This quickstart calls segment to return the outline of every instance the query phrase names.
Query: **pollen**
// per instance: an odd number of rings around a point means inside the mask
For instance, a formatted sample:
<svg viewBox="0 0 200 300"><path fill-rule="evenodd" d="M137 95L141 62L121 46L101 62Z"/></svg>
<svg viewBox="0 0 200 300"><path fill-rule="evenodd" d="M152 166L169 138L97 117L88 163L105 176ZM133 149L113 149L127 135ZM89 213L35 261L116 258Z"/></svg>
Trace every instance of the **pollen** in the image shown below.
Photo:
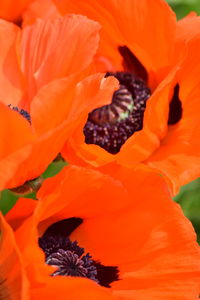
<svg viewBox="0 0 200 300"><path fill-rule="evenodd" d="M115 73L107 72L105 77L114 76L119 80L120 88L114 92L111 103L95 109L89 113L88 118L83 130L86 144L95 144L103 148L111 154L117 154L122 146L130 136L134 135L134 132L139 131L143 128L143 117L146 106L146 102L150 96L150 89L145 84L143 80L128 72L117 72Z"/></svg>

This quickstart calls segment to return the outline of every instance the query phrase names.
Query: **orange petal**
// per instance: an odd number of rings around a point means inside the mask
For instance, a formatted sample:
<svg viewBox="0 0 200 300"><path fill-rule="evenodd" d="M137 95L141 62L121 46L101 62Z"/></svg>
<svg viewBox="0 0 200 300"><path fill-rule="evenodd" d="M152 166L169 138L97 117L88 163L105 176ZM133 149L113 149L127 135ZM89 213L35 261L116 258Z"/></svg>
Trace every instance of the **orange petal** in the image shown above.
<svg viewBox="0 0 200 300"><path fill-rule="evenodd" d="M107 1L101 0L95 1L89 0L85 1L79 0L74 1L66 0L61 1L57 0L53 0L62 14L71 13L79 13L85 15L94 20L98 21L102 26L99 55L105 56L112 61L114 60L116 67L119 67L120 57L118 51L118 46L126 45L136 56L143 64L149 72L159 73L164 68L169 65L171 55L172 55L173 46L176 28L176 20L175 15L168 5L164 1L158 0L144 0L140 1L134 0L129 0L125 1L121 0L117 1L113 0Z"/></svg>
<svg viewBox="0 0 200 300"><path fill-rule="evenodd" d="M20 20L21 15L23 11L28 5L29 3L33 1L34 0L18 0L14 2L12 1L14 0L1 0L0 7L0 18L2 18L13 21L17 21Z"/></svg>
<svg viewBox="0 0 200 300"><path fill-rule="evenodd" d="M77 81L77 76L69 76L71 77L55 80L46 85L41 88L33 99L30 109L31 113L32 120L32 124L35 133L39 136L46 133L51 130L53 130L65 121L69 124L73 119L69 116L73 107L73 99L76 87ZM76 111L73 116L74 120L80 114ZM80 103L80 111L84 104Z"/></svg>
<svg viewBox="0 0 200 300"><path fill-rule="evenodd" d="M38 198L43 200L39 201L32 218L28 218L15 233L18 245L23 254L23 258L26 264L29 277L30 280L36 284L39 282L47 282L47 276L52 273L52 268L44 263L44 253L38 246L38 238L44 231L52 220L52 219L67 217L66 213L70 216L70 203L72 204L71 208L73 209L76 199L80 199L84 194L86 199L88 198L88 205L81 206L79 202L77 209L77 214L85 214L88 210L90 199L86 195L92 195L94 193L99 185L100 190L104 189L105 197L108 191L108 195L114 195L109 208L105 202L104 208L105 212L111 212L122 207L124 203L120 202L116 203L116 198L119 196L126 198L126 194L119 182L107 176L94 171L92 173L92 177L89 170L83 169L76 167L69 167L63 169L58 175L57 177L51 178L45 181L43 187L38 194ZM94 215L102 214L101 210L98 209L102 207L102 201L101 201L103 194L99 194L98 205L92 206L89 214ZM68 186L70 189L69 206L67 205L66 198L62 196ZM61 200L58 200L59 206L54 201L56 193ZM49 197L49 186L52 191L52 203ZM86 181L89 185L83 185L83 176ZM80 182L77 176L77 171L79 174ZM47 197L48 201L42 201ZM79 181L74 181L75 177ZM66 210L67 206L68 206L68 213ZM79 187L77 190L77 183Z"/></svg>
<svg viewBox="0 0 200 300"><path fill-rule="evenodd" d="M0 169L5 171L1 172L0 179L0 189L13 188L23 184L25 181L33 179L41 175L57 155L62 147L67 137L68 127L64 124L59 127L42 136L35 142L27 145L14 152L0 161Z"/></svg>
<svg viewBox="0 0 200 300"><path fill-rule="evenodd" d="M147 163L151 166L158 169L170 179L174 193L177 193L180 186L185 184L195 179L200 176L200 154L199 147L200 149L199 138L199 117L198 110L199 112L200 82L200 71L198 67L199 57L197 52L194 56L193 54L200 45L200 40L195 39L188 44L188 55L177 76L177 81L180 86L179 98L180 98L182 105L182 118L177 124L170 126L166 136L162 141L160 146L154 154L148 159Z"/></svg>
<svg viewBox="0 0 200 300"><path fill-rule="evenodd" d="M66 297L67 299L72 300L78 299L81 300L107 300L118 299L118 297L113 296L110 289L103 288L98 285L91 280L83 278L76 278L70 277L66 278L62 277L55 277L51 278L46 282L44 287L39 287L32 290L31 295L31 299L35 300L44 299L54 299L61 300Z"/></svg>
<svg viewBox="0 0 200 300"><path fill-rule="evenodd" d="M84 141L85 139L83 132L83 129L88 117L88 113L97 107L110 103L112 96L113 92L118 88L118 81L114 77L110 77L104 78L104 74L98 74L91 76L80 82L77 86L76 93L74 97L73 106L72 110L70 111L71 119L76 112L81 112L77 121L75 125L75 129L72 136L68 138L61 154L65 157L68 162L73 163L83 163L85 162L90 163L95 166L97 166L113 160L113 156L105 151L106 150L100 148L95 145L86 145Z"/></svg>
<svg viewBox="0 0 200 300"><path fill-rule="evenodd" d="M102 79L104 74L98 74L85 81L94 82L95 88L91 84L91 88L81 95L81 98L74 102L74 95L77 81L76 76L65 79L61 79L52 82L41 88L39 92L35 97L31 105L32 127L29 124L21 115L2 105L2 125L4 119L7 124L10 119L9 126L6 125L2 126L2 137L1 141L3 142L2 151L4 150L0 164L0 170L4 170L0 174L2 174L0 182L0 189L16 187L28 180L33 179L42 174L46 168L56 156L62 148L67 138L72 135L72 131L79 119L81 120L83 113L86 117L89 108L93 106L90 96L95 96L96 89L105 81L117 85L116 80L112 78L108 79ZM10 133L13 137L12 144L10 141ZM32 138L31 127L35 135ZM5 149L5 139L9 140L8 141ZM24 130L24 136L20 135ZM6 126L8 127L6 132L5 130ZM15 122L14 115L17 119ZM104 100L102 97L102 104ZM87 97L87 92L89 93Z"/></svg>
<svg viewBox="0 0 200 300"><path fill-rule="evenodd" d="M171 99L171 91L174 85L175 77L178 70L177 66L161 83L153 93L151 97L147 100L147 106L144 115L144 122L142 130L133 134L126 142L122 147L116 158L119 163L127 166L128 167L144 160L154 152L160 145L160 140L165 136L167 129L167 124L169 107L169 103Z"/></svg>
<svg viewBox="0 0 200 300"><path fill-rule="evenodd" d="M197 17L196 14L191 14L178 21L177 26L177 39L180 41L187 41L194 38L194 37L198 36L199 32L200 21L200 17Z"/></svg>
<svg viewBox="0 0 200 300"><path fill-rule="evenodd" d="M166 289L166 299L197 299L199 292L199 283L200 269L199 264L200 256L199 245L195 242L196 236L190 223L184 216L178 205L171 200L168 189L162 177L148 169L138 167L136 171L123 168L116 171L116 178L123 178L122 182L96 171L71 166L64 168L56 177L47 179L38 194L40 200L33 216L20 229L17 233L17 240L24 251L27 264L31 265L30 252L38 249L36 235L34 239L29 235L30 242L24 239L32 225L33 231L37 228L40 236L48 226L59 220L74 217L82 217L83 223L69 236L73 240L77 240L80 246L92 255L93 259L97 260L106 265L119 266L119 276L120 280L113 282L110 288L114 296L126 300L127 294L133 299L139 295L149 295L150 299L161 295L162 289L164 297ZM36 256L33 264L36 264Z"/></svg>
<svg viewBox="0 0 200 300"><path fill-rule="evenodd" d="M72 137L68 139L62 152L63 156L71 163L80 164L82 165L86 163L96 167L104 165L113 161L116 161L122 164L130 167L145 159L160 146L160 140L165 136L167 129L167 124L169 107L169 103L171 99L171 94L176 78L176 74L179 70L179 66L176 66L161 84L157 88L147 102L147 105L144 116L144 123L143 130L134 133L134 135L130 137L122 147L119 153L115 155L110 154L105 150L96 145L86 145L83 130L84 126L87 120L88 115L82 115L82 119L77 125ZM112 82L105 82L104 89L100 88L95 91L95 87L92 87L92 81L89 87L83 81L83 85L77 93L76 98L81 100L82 97L86 98L83 89L93 89L95 92L94 96L91 96L91 103L94 103L90 110L88 105L88 111L92 111L92 109L102 106L101 105L102 98L106 100L104 104L111 102L114 85L112 88ZM78 103L78 99L74 102Z"/></svg>
<svg viewBox="0 0 200 300"><path fill-rule="evenodd" d="M49 218L57 214L66 218L71 214L74 209L74 204L76 207L76 214L83 218L86 213L89 216L98 215L102 216L102 212L109 213L112 211L118 210L123 207L123 203L118 198L122 198L128 201L127 194L119 181L112 178L97 171L89 170L79 167L72 166L68 167L65 167L56 177L46 180L37 195L39 199L43 199L49 196L49 189L51 185L52 198L45 202L41 201L38 207L37 215L35 214L36 218L41 221ZM90 205L91 196L98 187L101 191L101 193L95 195L95 205ZM67 189L70 190L69 204L63 196ZM108 203L100 200L105 198L110 198L109 205L108 207L107 204ZM58 198L59 206L55 203L55 194ZM83 194L84 196L83 206L80 202L80 200ZM40 230L44 230L47 225L43 225ZM87 185L83 184L83 177L85 182L87 182ZM57 185L59 181L61 185ZM78 185L80 189L76 189ZM77 177L78 173L80 177ZM88 198L88 203L86 203Z"/></svg>
<svg viewBox="0 0 200 300"><path fill-rule="evenodd" d="M0 158L1 160L5 158L6 156L11 154L12 152L16 151L25 145L33 141L34 141L34 135L32 134L31 127L28 121L22 116L17 112L12 110L11 108L5 106L4 104L0 103L0 125L1 123L0 130Z"/></svg>
<svg viewBox="0 0 200 300"><path fill-rule="evenodd" d="M31 24L35 23L38 18L48 20L48 19L52 19L60 16L60 14L57 9L55 5L52 0L45 0L39 1L41 0L36 0L31 3L23 14L23 26L31 25Z"/></svg>
<svg viewBox="0 0 200 300"><path fill-rule="evenodd" d="M68 16L62 17L47 21L39 20L32 26L26 26L23 31L22 38L22 70L27 79L29 87L29 101L35 93L40 87L57 78L64 77L83 70L90 64L98 46L98 37L99 25L83 16L72 15Z"/></svg>
<svg viewBox="0 0 200 300"><path fill-rule="evenodd" d="M22 198L18 199L16 204L14 206L6 215L6 220L13 229L14 230L15 230L23 223L25 219L32 215L37 203L36 200L31 199L27 198Z"/></svg>
<svg viewBox="0 0 200 300"><path fill-rule="evenodd" d="M11 23L7 22L3 20L0 20L0 38L1 42L0 53L0 101L8 105L9 104L16 106L20 100L22 96L22 75L20 70L18 53L19 49L20 28Z"/></svg>
<svg viewBox="0 0 200 300"><path fill-rule="evenodd" d="M30 299L29 294L29 284L25 274L25 270L22 262L22 258L17 246L16 243L13 231L6 222L4 218L0 212L0 229L1 233L0 242L0 294L2 299L25 300Z"/></svg>

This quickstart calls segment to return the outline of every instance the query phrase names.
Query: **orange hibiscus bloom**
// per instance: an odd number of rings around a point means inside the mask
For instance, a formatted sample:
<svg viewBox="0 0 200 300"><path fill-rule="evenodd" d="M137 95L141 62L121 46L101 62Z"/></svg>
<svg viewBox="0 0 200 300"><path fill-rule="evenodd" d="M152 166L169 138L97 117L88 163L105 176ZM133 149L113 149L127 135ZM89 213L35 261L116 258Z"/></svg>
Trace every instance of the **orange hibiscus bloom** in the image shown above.
<svg viewBox="0 0 200 300"><path fill-rule="evenodd" d="M48 0L49 7L57 7L61 14L72 13L79 13L99 22L102 26L100 44L95 60L95 67L97 71L107 72L106 76L114 75L119 81L120 87L102 108L96 105L96 109L90 112L86 119L80 123L74 132L72 137L68 139L62 153L66 160L73 163L89 164L95 166L103 166L114 161L122 165L135 166L139 161L147 164L165 174L170 181L173 190L177 191L180 186L194 179L200 175L200 165L199 124L198 111L200 86L198 62L200 58L196 50L199 48L198 18L193 15L180 22L176 21L175 15L164 0L121 0L117 1L113 0L108 1L100 0L95 1L89 0L84 1L56 0L52 1ZM35 5L34 15L37 10ZM189 18L193 23L189 24Z"/></svg>
<svg viewBox="0 0 200 300"><path fill-rule="evenodd" d="M45 181L37 196L39 200L33 204L33 200L21 198L13 209L6 216L15 233L16 244L20 251L28 278L33 299L45 299L52 293L57 300L66 297L70 299L152 299L196 299L199 293L200 259L199 247L195 241L195 236L191 224L183 215L178 205L171 200L166 185L161 177L151 171L144 169L133 171L124 169L117 174L123 181L114 179L97 171L72 166L65 168L56 176Z"/></svg>
<svg viewBox="0 0 200 300"><path fill-rule="evenodd" d="M93 95L99 94L100 105L104 104L104 98L99 93L100 88L111 96L112 92L108 90L116 88L116 82L114 78L105 80L101 74L97 74L85 80L80 86L84 86L85 93L81 95L77 92L81 105L74 101L74 96L77 82L85 75L95 53L99 39L98 35L99 25L83 16L71 15L64 17L57 18L51 21L38 20L33 26L27 26L22 30L13 24L2 20L0 22L0 39L1 43L0 52L0 132L0 189L16 187L28 180L33 179L40 175L56 156L62 147L72 127L72 123L81 116L84 111L86 116L89 107L94 110L94 104L90 102Z"/></svg>
<svg viewBox="0 0 200 300"><path fill-rule="evenodd" d="M21 17L23 12L32 1L33 3L33 0L1 0L0 5L0 18L2 18L10 21L19 22L21 21Z"/></svg>

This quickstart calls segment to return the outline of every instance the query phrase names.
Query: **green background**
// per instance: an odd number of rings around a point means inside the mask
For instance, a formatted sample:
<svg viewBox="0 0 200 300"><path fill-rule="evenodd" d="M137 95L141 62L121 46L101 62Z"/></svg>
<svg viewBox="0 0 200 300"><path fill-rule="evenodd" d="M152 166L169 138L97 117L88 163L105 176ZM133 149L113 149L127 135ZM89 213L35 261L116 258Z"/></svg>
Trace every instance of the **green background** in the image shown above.
<svg viewBox="0 0 200 300"><path fill-rule="evenodd" d="M198 15L200 15L200 0L167 0L167 1L171 6L176 13L178 19L179 19L185 16L190 12L193 11L197 12Z"/></svg>

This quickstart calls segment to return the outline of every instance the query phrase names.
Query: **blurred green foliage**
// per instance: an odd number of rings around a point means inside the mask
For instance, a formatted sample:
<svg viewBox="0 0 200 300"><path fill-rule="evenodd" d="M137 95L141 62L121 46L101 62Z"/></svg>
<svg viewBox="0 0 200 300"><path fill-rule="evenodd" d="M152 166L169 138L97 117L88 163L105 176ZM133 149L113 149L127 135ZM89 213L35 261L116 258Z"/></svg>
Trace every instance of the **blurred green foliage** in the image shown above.
<svg viewBox="0 0 200 300"><path fill-rule="evenodd" d="M175 12L177 16L178 19L180 19L182 18L192 11L195 11L199 16L200 14L200 1L198 0L167 0L167 1Z"/></svg>
<svg viewBox="0 0 200 300"><path fill-rule="evenodd" d="M191 221L197 234L198 238L198 242L200 243L200 178L182 187L180 193L176 196L174 200L180 204L186 217Z"/></svg>
<svg viewBox="0 0 200 300"><path fill-rule="evenodd" d="M0 193L0 211L4 214L6 214L14 205L19 197L20 196L14 193L9 190L5 190ZM31 193L24 196L27 198L30 198L35 199L36 196L35 193Z"/></svg>
<svg viewBox="0 0 200 300"><path fill-rule="evenodd" d="M67 165L67 162L63 161L64 160L61 160L54 162L48 166L48 167L43 174L42 177L45 179L49 177L55 176L56 174L60 172L63 167Z"/></svg>
<svg viewBox="0 0 200 300"><path fill-rule="evenodd" d="M1 192L0 193L0 211L4 214L6 214L14 205L19 197L25 197L27 198L36 199L36 195L35 193L31 193L24 195L26 196L15 194L17 193L12 192L9 190L5 190ZM49 177L55 176L63 167L67 165L68 164L64 161L63 162L62 160L51 163L42 175L43 178L45 179Z"/></svg>

